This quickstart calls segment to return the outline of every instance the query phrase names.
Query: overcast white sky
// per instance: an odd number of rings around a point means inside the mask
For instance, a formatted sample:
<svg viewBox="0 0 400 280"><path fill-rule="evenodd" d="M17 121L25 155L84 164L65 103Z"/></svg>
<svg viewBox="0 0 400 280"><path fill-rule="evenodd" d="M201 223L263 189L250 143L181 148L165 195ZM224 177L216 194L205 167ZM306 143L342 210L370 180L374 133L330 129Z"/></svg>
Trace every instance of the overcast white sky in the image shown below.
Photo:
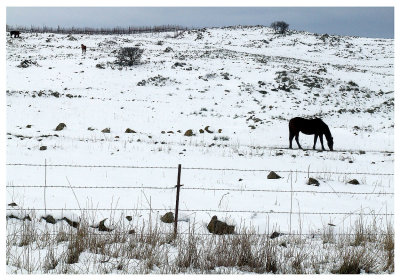
<svg viewBox="0 0 400 280"><path fill-rule="evenodd" d="M151 26L169 24L175 24L187 27L214 27L234 25L270 25L273 21L282 20L288 23L290 29L308 31L322 34L324 33L342 35L350 35L366 37L389 38L394 38L394 7L388 7L96 7L7 7L7 24L12 25L28 26L33 25L38 26L91 27L140 26Z"/></svg>

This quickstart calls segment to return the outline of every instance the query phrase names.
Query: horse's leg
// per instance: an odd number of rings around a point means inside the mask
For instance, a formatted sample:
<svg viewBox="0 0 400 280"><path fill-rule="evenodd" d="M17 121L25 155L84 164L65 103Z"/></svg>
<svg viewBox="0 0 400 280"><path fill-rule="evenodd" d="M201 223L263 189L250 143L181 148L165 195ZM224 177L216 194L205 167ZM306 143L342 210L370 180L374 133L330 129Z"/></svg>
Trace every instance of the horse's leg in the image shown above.
<svg viewBox="0 0 400 280"><path fill-rule="evenodd" d="M290 129L289 131L289 148L292 149L292 141L295 135Z"/></svg>
<svg viewBox="0 0 400 280"><path fill-rule="evenodd" d="M325 150L323 142L323 134L321 134L319 135L321 146L322 146L322 150L326 151Z"/></svg>
<svg viewBox="0 0 400 280"><path fill-rule="evenodd" d="M299 142L299 132L297 132L295 136L295 139L297 143L299 148L302 149L302 148Z"/></svg>
<svg viewBox="0 0 400 280"><path fill-rule="evenodd" d="M314 142L313 149L315 150L317 140L318 136L316 133L314 136Z"/></svg>

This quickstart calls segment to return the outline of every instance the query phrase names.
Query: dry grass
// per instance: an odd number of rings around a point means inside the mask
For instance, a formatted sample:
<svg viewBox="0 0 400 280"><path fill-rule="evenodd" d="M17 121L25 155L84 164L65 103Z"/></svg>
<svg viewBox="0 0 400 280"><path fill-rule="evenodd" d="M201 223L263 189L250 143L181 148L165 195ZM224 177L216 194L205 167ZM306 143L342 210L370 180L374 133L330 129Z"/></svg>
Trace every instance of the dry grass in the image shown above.
<svg viewBox="0 0 400 280"><path fill-rule="evenodd" d="M295 236L285 235L271 240L268 235L258 235L244 228L239 229L240 234L226 235L199 235L195 233L193 225L187 234L179 234L175 239L172 233L162 232L162 226L157 223L139 228L133 233L113 222L113 231L101 232L96 228L90 227L88 222L81 219L79 228L73 228L64 223L58 227L58 231L51 233L37 230L36 220L15 222L8 232L7 239L6 262L13 273L93 273L106 274L111 273L134 274L160 273L164 274L187 273L243 273L304 274L334 273L341 274L366 273L394 273L394 238L392 226L380 227L374 222L367 225L361 216L355 224L351 234L337 235L327 227L320 236ZM40 250L42 256L37 255Z"/></svg>

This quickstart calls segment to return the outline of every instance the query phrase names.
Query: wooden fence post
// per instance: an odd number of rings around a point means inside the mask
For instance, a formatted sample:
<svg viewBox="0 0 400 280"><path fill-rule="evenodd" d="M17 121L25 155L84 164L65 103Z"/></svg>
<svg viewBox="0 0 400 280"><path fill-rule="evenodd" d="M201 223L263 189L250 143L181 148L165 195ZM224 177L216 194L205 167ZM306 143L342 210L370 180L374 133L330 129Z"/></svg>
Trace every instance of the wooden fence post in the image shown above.
<svg viewBox="0 0 400 280"><path fill-rule="evenodd" d="M177 226L178 218L179 200L180 189L181 183L180 185L181 169L181 164L179 164L178 167L178 174L177 181L176 202L175 211L174 228L174 234L175 238L177 234Z"/></svg>
<svg viewBox="0 0 400 280"><path fill-rule="evenodd" d="M290 197L290 217L289 230L289 234L293 233L292 232L291 226L292 224L292 207L293 195L293 191L292 176L293 174L291 170L290 173L290 177L291 177L290 179L291 183L290 181L291 186Z"/></svg>

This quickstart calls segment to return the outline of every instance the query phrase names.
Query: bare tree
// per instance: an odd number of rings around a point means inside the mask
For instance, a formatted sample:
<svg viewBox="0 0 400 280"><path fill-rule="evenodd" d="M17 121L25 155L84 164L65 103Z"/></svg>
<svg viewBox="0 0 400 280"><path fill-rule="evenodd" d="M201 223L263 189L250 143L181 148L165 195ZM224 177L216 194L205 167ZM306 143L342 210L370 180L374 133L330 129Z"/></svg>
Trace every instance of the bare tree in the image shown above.
<svg viewBox="0 0 400 280"><path fill-rule="evenodd" d="M288 30L289 24L283 21L276 21L272 23L270 27L274 29L275 33L281 34L285 34Z"/></svg>

